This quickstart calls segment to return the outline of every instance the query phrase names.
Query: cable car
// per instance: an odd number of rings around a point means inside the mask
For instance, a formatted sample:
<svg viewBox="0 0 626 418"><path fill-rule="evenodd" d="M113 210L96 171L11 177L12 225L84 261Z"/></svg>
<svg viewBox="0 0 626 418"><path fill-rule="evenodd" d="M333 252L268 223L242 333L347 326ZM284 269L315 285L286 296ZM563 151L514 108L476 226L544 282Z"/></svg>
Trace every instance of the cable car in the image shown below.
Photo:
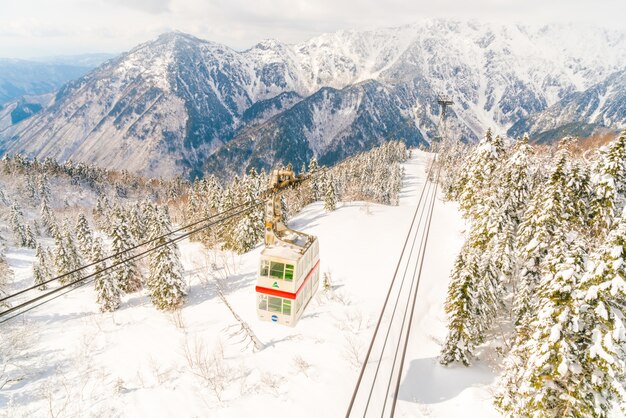
<svg viewBox="0 0 626 418"><path fill-rule="evenodd" d="M302 181L302 177L296 177L292 170L274 170L270 181L271 189L275 193L266 201L265 246L261 254L260 265L257 279L256 292L257 312L259 319L289 326L294 327L302 315L307 305L319 287L319 243L317 237L287 228L282 219L280 196L277 192L288 186Z"/></svg>

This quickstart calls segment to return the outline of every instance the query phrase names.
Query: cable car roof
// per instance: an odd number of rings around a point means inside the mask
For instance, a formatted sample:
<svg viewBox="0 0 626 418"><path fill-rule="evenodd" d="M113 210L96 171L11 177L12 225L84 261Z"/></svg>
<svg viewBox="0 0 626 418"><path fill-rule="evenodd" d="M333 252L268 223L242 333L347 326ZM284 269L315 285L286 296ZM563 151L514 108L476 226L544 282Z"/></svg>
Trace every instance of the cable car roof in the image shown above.
<svg viewBox="0 0 626 418"><path fill-rule="evenodd" d="M261 254L262 256L271 257L276 257L286 259L296 259L302 256L307 249L309 248L316 238L312 236L294 231L290 231L292 232L281 237L279 241L275 244L264 248Z"/></svg>

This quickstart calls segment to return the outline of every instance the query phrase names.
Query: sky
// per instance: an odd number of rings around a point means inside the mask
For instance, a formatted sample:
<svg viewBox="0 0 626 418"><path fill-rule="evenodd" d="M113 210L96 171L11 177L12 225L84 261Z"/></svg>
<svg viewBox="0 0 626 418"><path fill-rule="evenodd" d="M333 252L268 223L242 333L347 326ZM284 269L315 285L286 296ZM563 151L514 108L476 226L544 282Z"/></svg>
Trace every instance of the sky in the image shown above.
<svg viewBox="0 0 626 418"><path fill-rule="evenodd" d="M251 47L262 39L274 38L287 43L301 42L321 33L345 29L368 29L413 23L426 18L477 19L481 21L532 24L560 22L589 24L614 29L624 29L626 18L626 1L621 0L328 0L72 0L0 0L0 58L22 58L102 52L115 53L125 51L164 32L177 30L239 49Z"/></svg>

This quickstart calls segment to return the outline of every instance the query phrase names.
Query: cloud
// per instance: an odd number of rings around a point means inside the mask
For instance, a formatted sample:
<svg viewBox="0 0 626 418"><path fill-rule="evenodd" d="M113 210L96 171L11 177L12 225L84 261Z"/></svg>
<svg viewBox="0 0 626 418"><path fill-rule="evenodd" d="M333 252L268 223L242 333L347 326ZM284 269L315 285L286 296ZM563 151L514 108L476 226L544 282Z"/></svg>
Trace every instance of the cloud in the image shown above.
<svg viewBox="0 0 626 418"><path fill-rule="evenodd" d="M158 14L165 13L170 11L170 0L106 0L111 4L137 10L154 14Z"/></svg>
<svg viewBox="0 0 626 418"><path fill-rule="evenodd" d="M572 21L590 23L605 27L623 29L623 23L626 19L626 3L621 0L552 0L548 3L544 0L427 0L285 0L54 0L23 0L5 3L0 16L0 56L19 57L101 51L119 52L129 49L166 31L178 30L239 49L248 48L262 39L273 38L289 43L298 43L318 34L337 30L397 26L435 17L532 24Z"/></svg>

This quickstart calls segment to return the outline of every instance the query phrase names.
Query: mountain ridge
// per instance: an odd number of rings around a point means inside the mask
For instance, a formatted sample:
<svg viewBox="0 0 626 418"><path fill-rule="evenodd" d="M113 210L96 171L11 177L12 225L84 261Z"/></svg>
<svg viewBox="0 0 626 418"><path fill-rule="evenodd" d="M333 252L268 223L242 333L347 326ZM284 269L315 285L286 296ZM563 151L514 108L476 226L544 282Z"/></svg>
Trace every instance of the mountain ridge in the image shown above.
<svg viewBox="0 0 626 418"><path fill-rule="evenodd" d="M267 149L268 138L283 147L298 143L303 153L332 163L334 158L363 149L387 139L394 131L402 132L410 145L427 145L435 135L439 111L436 100L441 92L455 99L448 124L456 139L476 140L488 125L503 133L520 120L548 108L569 95L604 81L608 75L621 69L626 61L626 37L623 33L598 29L572 34L570 28L555 26L490 25L473 22L432 20L425 23L366 31L341 31L321 35L296 45L268 39L242 51L179 32L169 32L139 46L60 88L52 105L0 131L0 151L83 161L159 176L182 174L193 177L240 160L227 158L225 163L214 163L216 157L238 151L250 156ZM293 153L280 149L276 159L261 155L227 170L240 172L250 166L286 162L281 159ZM334 104L327 101L325 117L295 117L297 109L310 113L320 102L319 92L329 87ZM367 112L348 99L362 82L377 86L368 92ZM325 124L339 123L341 113L347 115L344 130L326 129ZM244 136L262 132L268 137L253 146ZM271 110L264 116L249 118L265 104ZM305 139L275 136L288 131ZM229 152L218 152L232 141L236 141ZM304 124L286 130L287 121Z"/></svg>

